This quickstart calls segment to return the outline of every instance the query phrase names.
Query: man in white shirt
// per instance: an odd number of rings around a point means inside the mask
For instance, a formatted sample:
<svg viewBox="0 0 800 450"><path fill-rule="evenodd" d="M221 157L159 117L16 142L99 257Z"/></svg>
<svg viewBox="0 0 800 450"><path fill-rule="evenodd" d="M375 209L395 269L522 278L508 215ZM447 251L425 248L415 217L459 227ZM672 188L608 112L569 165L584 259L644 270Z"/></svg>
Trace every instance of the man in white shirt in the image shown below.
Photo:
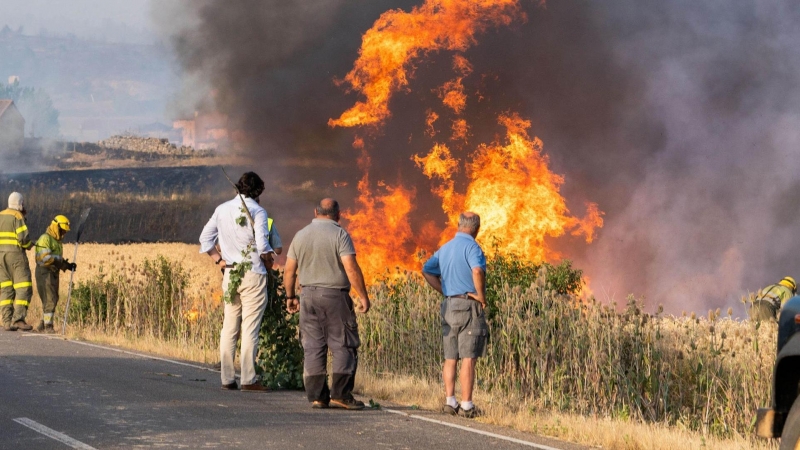
<svg viewBox="0 0 800 450"><path fill-rule="evenodd" d="M274 252L269 243L268 217L266 211L258 203L260 194L264 191L264 182L255 172L244 173L236 185L240 195L218 206L200 235L201 253L207 253L224 272L222 287L223 294L228 291L231 271L243 263L252 265L244 273L237 291L224 306L224 319L220 339L221 380L223 389L237 390L234 362L237 338L241 328L241 391L262 392L269 390L258 382L255 370L255 360L258 350L259 329L267 301L267 272L272 266ZM252 226L243 207L243 201L253 220ZM219 244L219 251L214 247Z"/></svg>

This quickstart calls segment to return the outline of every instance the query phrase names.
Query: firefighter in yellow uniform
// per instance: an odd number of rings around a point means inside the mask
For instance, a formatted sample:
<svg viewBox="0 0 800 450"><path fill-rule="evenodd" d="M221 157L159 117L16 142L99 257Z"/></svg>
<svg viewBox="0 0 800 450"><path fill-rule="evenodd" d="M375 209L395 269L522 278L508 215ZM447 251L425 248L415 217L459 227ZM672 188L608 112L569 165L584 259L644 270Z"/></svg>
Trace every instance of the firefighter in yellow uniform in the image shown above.
<svg viewBox="0 0 800 450"><path fill-rule="evenodd" d="M32 286L30 269L26 251L32 248L33 244L30 240L25 218L26 211L24 205L23 196L17 192L13 192L8 199L8 208L0 212L0 314L2 318L3 326L6 331L14 331L18 330L29 331L33 328L25 322L27 311L32 295Z"/></svg>
<svg viewBox="0 0 800 450"><path fill-rule="evenodd" d="M59 298L59 271L75 270L76 265L63 258L62 239L70 229L70 223L67 217L58 214L54 219L45 232L36 242L36 252L35 256L36 262L35 276L38 294L42 302L43 312L43 319L36 327L37 332L54 333L53 320L54 314Z"/></svg>
<svg viewBox="0 0 800 450"><path fill-rule="evenodd" d="M770 320L777 320L779 311L784 303L797 294L797 285L795 281L792 277L787 276L777 283L763 288L755 297L750 308L749 313L750 319L755 321Z"/></svg>

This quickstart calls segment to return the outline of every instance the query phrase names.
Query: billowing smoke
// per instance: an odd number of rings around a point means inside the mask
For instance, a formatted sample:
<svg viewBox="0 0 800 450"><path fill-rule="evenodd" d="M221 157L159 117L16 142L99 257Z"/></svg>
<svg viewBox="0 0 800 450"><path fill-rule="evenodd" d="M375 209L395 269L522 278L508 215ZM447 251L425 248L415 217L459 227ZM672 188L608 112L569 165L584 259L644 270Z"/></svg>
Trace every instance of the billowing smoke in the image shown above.
<svg viewBox="0 0 800 450"><path fill-rule="evenodd" d="M586 271L596 296L620 301L629 293L646 298L649 304L664 303L670 312L737 305L740 294L789 275L800 276L797 205L800 129L800 47L799 10L787 1L696 2L689 0L670 0L661 2L553 0L542 7L538 1L520 0L529 20L486 32L465 54L475 71L464 83L468 92L479 93L483 101L468 103L465 111L474 125L470 145L492 140L498 111L513 110L532 120L531 133L541 138L555 172L565 175L564 194L577 215L585 201L596 202L605 213L605 225L594 244L587 245L578 239L560 239L553 244ZM240 144L289 186L307 186L294 192L303 202L332 191L334 182L347 181L351 187L358 178L352 130L327 127L328 118L337 117L355 100L332 82L348 72L357 56L361 36L386 9L408 9L420 1L359 0L237 1L207 0L156 6L161 28L169 35L184 75L191 80L182 99L185 108L214 108L228 115L240 135ZM448 79L452 54L438 54L417 65L409 91L392 99L392 116L373 145L373 179L402 180L417 189L417 217L442 217L425 195L430 185L408 158L431 148L424 134L424 110L438 98L432 89Z"/></svg>

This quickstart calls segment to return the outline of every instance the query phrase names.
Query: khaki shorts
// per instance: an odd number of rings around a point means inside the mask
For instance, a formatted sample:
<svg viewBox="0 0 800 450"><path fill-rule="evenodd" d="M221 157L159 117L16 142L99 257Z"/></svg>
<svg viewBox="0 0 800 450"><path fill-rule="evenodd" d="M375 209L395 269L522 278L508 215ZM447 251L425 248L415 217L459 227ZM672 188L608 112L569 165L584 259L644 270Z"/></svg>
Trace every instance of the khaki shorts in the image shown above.
<svg viewBox="0 0 800 450"><path fill-rule="evenodd" d="M488 328L483 307L476 301L462 298L446 297L441 305L442 329L445 359L452 359L475 358L486 355L486 344L488 333Z"/></svg>

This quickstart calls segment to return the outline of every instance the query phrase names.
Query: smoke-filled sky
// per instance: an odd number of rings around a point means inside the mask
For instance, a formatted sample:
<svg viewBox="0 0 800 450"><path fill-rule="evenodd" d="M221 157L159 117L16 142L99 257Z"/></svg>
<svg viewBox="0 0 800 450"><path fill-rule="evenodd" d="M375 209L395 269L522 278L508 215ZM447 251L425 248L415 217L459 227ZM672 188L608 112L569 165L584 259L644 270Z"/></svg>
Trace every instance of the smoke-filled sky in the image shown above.
<svg viewBox="0 0 800 450"><path fill-rule="evenodd" d="M49 0L3 0L0 16L0 28L7 25L15 31L21 28L24 34L29 35L45 34L62 36L71 35L79 38L100 40L108 42L141 43L151 43L156 39L150 18L150 0L71 0L66 2Z"/></svg>
<svg viewBox="0 0 800 450"><path fill-rule="evenodd" d="M739 305L739 296L788 275L800 276L797 204L800 131L800 28L800 9L790 1L736 0L725 2L611 0L607 1L551 0L543 8L534 0L520 0L529 19L478 36L478 43L465 53L476 73L464 82L468 90L480 91L486 100L466 107L473 124L473 145L493 139L496 113L511 109L532 120L531 133L541 138L554 170L566 177L562 191L575 214L582 215L585 201L596 202L605 213L605 226L590 246L572 237L552 244L587 272L596 296L622 301L628 293L645 297L648 304L664 303L669 312ZM198 104L225 112L244 133L249 151L263 161L265 172L279 163L285 184L310 187L298 198L302 203L331 190L332 181L357 181L352 130L328 128L327 123L359 99L333 84L353 67L363 34L386 9L408 9L422 1L356 0L240 1L205 0L163 4L154 16L159 30L172 41L186 81L180 108L191 109ZM433 54L418 62L407 92L396 95L390 106L393 116L373 144L373 176L428 191L429 183L408 158L428 150L430 142L424 140L424 111L437 100L433 89L451 76L450 54ZM419 194L416 215L429 218L441 215L431 198Z"/></svg>

